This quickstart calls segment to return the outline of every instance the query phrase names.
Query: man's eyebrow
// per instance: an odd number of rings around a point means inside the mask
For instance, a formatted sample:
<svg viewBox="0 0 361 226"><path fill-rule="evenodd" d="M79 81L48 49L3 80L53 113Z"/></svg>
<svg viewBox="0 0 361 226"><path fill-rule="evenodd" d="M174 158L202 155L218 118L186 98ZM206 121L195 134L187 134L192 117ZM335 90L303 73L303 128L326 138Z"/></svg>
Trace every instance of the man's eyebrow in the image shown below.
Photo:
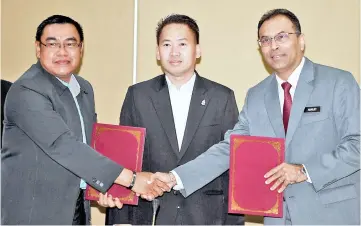
<svg viewBox="0 0 361 226"><path fill-rule="evenodd" d="M56 41L59 40L54 37L48 37L47 36L46 41ZM78 40L74 37L68 37L70 38L66 38L65 41L76 41Z"/></svg>
<svg viewBox="0 0 361 226"><path fill-rule="evenodd" d="M47 37L45 41L55 41L58 40L54 37Z"/></svg>

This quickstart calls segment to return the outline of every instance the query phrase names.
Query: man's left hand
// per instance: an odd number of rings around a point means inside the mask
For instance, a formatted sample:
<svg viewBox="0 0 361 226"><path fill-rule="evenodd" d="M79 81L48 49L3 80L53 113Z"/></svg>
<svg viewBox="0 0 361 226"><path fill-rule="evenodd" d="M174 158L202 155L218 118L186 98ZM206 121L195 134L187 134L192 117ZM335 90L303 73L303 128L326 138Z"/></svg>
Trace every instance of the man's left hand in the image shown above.
<svg viewBox="0 0 361 226"><path fill-rule="evenodd" d="M276 181L275 182L271 188L271 190L274 190L281 185L281 186L278 190L279 193L283 192L289 184L299 183L307 180L307 176L302 173L302 170L303 166L299 164L293 164L283 163L272 169L263 176L266 178L268 178L265 183L269 184L274 181Z"/></svg>

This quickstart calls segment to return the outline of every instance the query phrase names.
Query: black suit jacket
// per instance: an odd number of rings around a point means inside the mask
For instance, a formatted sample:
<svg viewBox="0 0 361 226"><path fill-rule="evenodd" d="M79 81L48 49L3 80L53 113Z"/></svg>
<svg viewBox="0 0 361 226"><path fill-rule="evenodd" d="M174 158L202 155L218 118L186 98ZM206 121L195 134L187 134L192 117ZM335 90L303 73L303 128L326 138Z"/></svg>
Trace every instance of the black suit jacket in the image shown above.
<svg viewBox="0 0 361 226"><path fill-rule="evenodd" d="M6 96L12 84L11 82L4 80L1 79L1 133L0 140L3 140L2 139L3 126L4 116L4 105ZM2 141L0 141L1 143Z"/></svg>
<svg viewBox="0 0 361 226"><path fill-rule="evenodd" d="M237 121L238 111L233 91L226 87L201 77L197 74L191 100L182 146L179 150L169 94L165 75L161 75L150 80L129 87L120 115L120 124L124 125L142 127L146 127L146 136L143 163L143 170L154 172L158 171L166 172L195 158L212 146L222 140L225 132L233 127ZM177 191L166 192L160 199L160 208L156 220L156 224L165 224L169 225L182 224L244 224L243 216L227 215L228 185L228 171L209 184L196 192L192 196L185 198ZM152 216L152 207L151 202L140 200L139 205L134 207L126 206L119 210L115 208L107 210L106 224L126 223L135 224L151 224ZM227 221L228 217L234 221Z"/></svg>

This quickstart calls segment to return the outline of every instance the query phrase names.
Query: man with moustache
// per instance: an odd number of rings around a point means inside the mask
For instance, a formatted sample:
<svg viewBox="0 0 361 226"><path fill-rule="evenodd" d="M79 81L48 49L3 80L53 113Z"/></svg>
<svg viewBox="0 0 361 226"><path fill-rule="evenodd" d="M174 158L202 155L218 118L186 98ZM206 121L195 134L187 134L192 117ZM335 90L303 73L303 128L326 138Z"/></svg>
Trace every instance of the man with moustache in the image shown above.
<svg viewBox="0 0 361 226"><path fill-rule="evenodd" d="M226 87L202 77L195 70L197 58L201 57L201 51L199 43L199 28L195 20L185 15L173 14L161 20L156 30L157 48L156 56L162 67L164 74L147 81L129 87L121 112L120 121L122 125L145 127L147 131L143 163L143 170L150 171L168 171L197 157L214 144L222 140L224 133L236 123L238 112L233 91ZM186 199L177 191L166 193L160 198L160 209L157 215L156 223L161 225L222 224L244 224L243 216L227 214L228 184L228 171L221 176ZM106 224L116 224L127 223L137 225L150 225L152 218L152 203L140 200L138 206L125 206L121 209L107 209L107 215ZM114 207L113 203L106 204ZM208 167L212 167L211 163Z"/></svg>
<svg viewBox="0 0 361 226"><path fill-rule="evenodd" d="M283 218L265 217L264 221L266 225L281 225L290 224L301 225L360 224L360 88L351 73L338 69L318 64L304 57L305 41L298 18L291 11L284 9L275 9L264 14L258 24L258 39L262 55L266 63L274 70L272 74L248 91L243 108L233 129L227 132L223 141L213 146L206 152L194 160L174 169L171 173L158 173L154 175L178 189L187 197L217 177L229 168L230 135L235 134L285 138L285 162L272 169L264 175L266 184L271 184L269 189L284 193ZM210 163L216 167L209 168Z"/></svg>
<svg viewBox="0 0 361 226"><path fill-rule="evenodd" d="M84 200L85 182L99 191L104 192L114 183L129 187L138 194L159 195L163 193L161 189L147 183L151 173L135 173L119 165L95 151L89 146L93 124L96 120L93 89L88 81L74 74L80 65L84 46L84 37L82 28L79 23L68 17L60 15L53 15L42 22L37 28L35 45L38 62L30 67L12 86L7 96L5 107L5 122L3 138L3 147L1 151L1 224L37 225L68 225L72 224L79 225L90 224L90 209L89 202ZM119 199L115 203L120 207Z"/></svg>

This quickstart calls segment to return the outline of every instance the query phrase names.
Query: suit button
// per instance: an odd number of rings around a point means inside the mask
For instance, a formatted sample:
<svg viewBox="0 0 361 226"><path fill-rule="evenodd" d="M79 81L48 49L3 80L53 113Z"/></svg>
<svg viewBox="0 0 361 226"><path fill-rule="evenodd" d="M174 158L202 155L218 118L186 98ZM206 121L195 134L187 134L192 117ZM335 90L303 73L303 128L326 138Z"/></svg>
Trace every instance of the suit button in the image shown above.
<svg viewBox="0 0 361 226"><path fill-rule="evenodd" d="M178 195L178 191L177 190L173 190L173 193L174 195Z"/></svg>
<svg viewBox="0 0 361 226"><path fill-rule="evenodd" d="M177 206L177 209L180 209L180 206Z"/></svg>

